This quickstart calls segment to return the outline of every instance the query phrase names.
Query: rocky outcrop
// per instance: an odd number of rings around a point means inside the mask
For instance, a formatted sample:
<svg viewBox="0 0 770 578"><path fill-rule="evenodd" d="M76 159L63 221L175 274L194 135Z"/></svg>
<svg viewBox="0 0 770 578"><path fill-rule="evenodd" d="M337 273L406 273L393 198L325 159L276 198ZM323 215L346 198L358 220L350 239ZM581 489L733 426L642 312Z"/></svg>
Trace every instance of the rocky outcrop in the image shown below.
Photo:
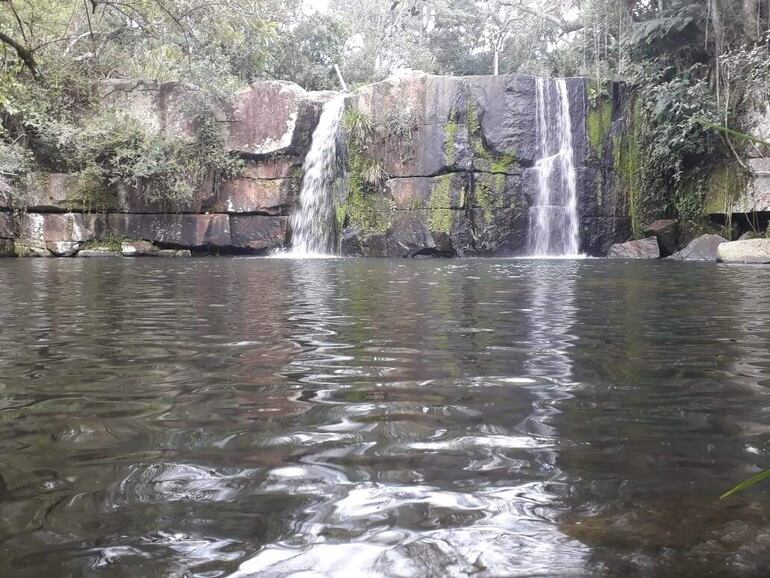
<svg viewBox="0 0 770 578"><path fill-rule="evenodd" d="M337 201L342 254L389 256L419 255L424 253L467 255L522 255L527 253L527 233L536 177L533 167L540 154L537 124L537 78L523 75L448 77L409 72L366 87L348 99L345 126L347 180ZM624 203L605 207L593 199L601 174L587 140L587 80L567 79L578 182L583 248L591 254L605 254L609 244L627 238L630 229ZM361 124L373 127L365 143L356 141ZM366 182L370 172L383 176L379 182ZM609 128L600 138L610 139ZM601 235L592 234L601 225Z"/></svg>
<svg viewBox="0 0 770 578"><path fill-rule="evenodd" d="M308 93L296 84L282 81L261 81L235 94L231 101L224 104L225 114L225 143L228 150L251 155L297 154L306 151L309 146L313 128L317 121L321 103L329 97L329 93Z"/></svg>
<svg viewBox="0 0 770 578"><path fill-rule="evenodd" d="M125 241L121 243L120 255L127 257L141 257L145 256L160 257L187 257L191 256L191 252L187 250L163 249L152 243L145 241ZM90 256L101 256L91 254Z"/></svg>
<svg viewBox="0 0 770 578"><path fill-rule="evenodd" d="M717 258L719 262L728 263L761 264L766 264L770 263L770 239L750 239L752 240L737 241L720 244L717 251Z"/></svg>
<svg viewBox="0 0 770 578"><path fill-rule="evenodd" d="M16 256L15 242L11 239L4 239L0 238L0 257L12 257Z"/></svg>
<svg viewBox="0 0 770 578"><path fill-rule="evenodd" d="M731 216L736 214L759 213L770 212L770 144L770 111L770 101L753 103L745 121L748 134L755 139L742 153L745 157L744 162L748 170L748 175L725 167L719 168L713 176L711 186L708 192L706 202L706 214Z"/></svg>
<svg viewBox="0 0 770 578"><path fill-rule="evenodd" d="M46 248L53 256L60 257L70 257L76 255L79 251L82 244L80 242L66 241L48 241L46 244Z"/></svg>
<svg viewBox="0 0 770 578"><path fill-rule="evenodd" d="M68 211L85 208L82 200L78 198L79 184L77 176L63 173L43 173L37 172L27 175L24 185L24 196L26 200L26 210L34 212L43 211Z"/></svg>
<svg viewBox="0 0 770 578"><path fill-rule="evenodd" d="M536 106L537 78L523 75L456 77L404 73L361 89L347 98L339 181L335 185L338 238L342 254L374 256L458 255L521 255L527 252L529 217L535 177L533 166L539 155ZM0 239L14 241L16 253L42 255L83 255L96 251L91 243L111 239L152 242L154 250L191 249L196 252L264 253L290 242L288 218L296 203L302 183L302 165L323 103L333 94L312 93L286 82L260 81L226 99L213 103L212 111L227 149L245 161L243 174L222 182L206 181L188 202L171 207L156 201L152 191L121 185L96 199L83 195L77 176L55 172L31 174L24 186L25 203L0 200ZM610 99L601 106L589 103L587 79L567 79L578 185L582 251L603 256L611 244L631 236L625 202L613 188L611 174L613 138L622 127L622 95L614 84ZM100 85L100 110L118 110L139 120L147 131L185 140L195 135L197 88L188 84L109 79ZM357 113L370 128L365 144L352 142L350 120ZM592 129L596 117L601 119L598 135ZM15 222L10 211L27 213Z"/></svg>
<svg viewBox="0 0 770 578"><path fill-rule="evenodd" d="M287 235L288 218L284 216L210 214L135 214L27 213L20 218L19 234L9 238L15 239L16 253L25 256L75 256L86 243L112 242L116 239L124 239L123 255L156 255L161 250L193 249L199 252L240 252L263 253L283 246ZM0 238L5 227L11 227L0 213ZM116 253L114 249L109 249L110 254Z"/></svg>
<svg viewBox="0 0 770 578"><path fill-rule="evenodd" d="M233 95L230 99L216 101L211 112L219 123L228 150L248 155L301 154L306 150L322 104L328 93L309 93L294 83L281 81L259 81ZM117 110L138 120L146 130L174 138L191 138L195 133L196 112L195 108L196 94L201 90L194 86L176 82L159 83L154 81L123 79L111 79L100 82L99 89L99 110Z"/></svg>
<svg viewBox="0 0 770 578"><path fill-rule="evenodd" d="M246 167L239 176L218 183L210 178L188 202L171 206L157 201L151 191L121 184L95 198L83 193L79 177L73 174L40 172L30 174L18 194L0 198L0 235L4 253L43 256L98 256L120 254L113 245L115 240L124 239L128 244L124 253L135 255L163 255L188 248L198 253L246 253L261 254L287 244L288 216L293 209L302 182L302 165L323 103L331 93L310 93L291 83L266 81L255 83L234 95L230 100L215 103L213 111L227 149L243 159ZM194 106L197 88L189 85L128 80L111 80L101 83L99 111L118 110L137 119L147 131L171 138L188 139L196 134ZM109 247L93 247L101 241L108 242Z"/></svg>
<svg viewBox="0 0 770 578"><path fill-rule="evenodd" d="M657 237L648 237L643 239L630 241L618 244L613 244L610 249L608 254L608 258L613 259L656 259L660 257L660 252Z"/></svg>
<svg viewBox="0 0 770 578"><path fill-rule="evenodd" d="M261 253L284 246L288 227L288 218L283 216L273 217L258 215L230 216L230 227L231 235L230 246L237 249Z"/></svg>
<svg viewBox="0 0 770 578"><path fill-rule="evenodd" d="M697 237L681 250L673 254L668 258L672 260L687 261L704 261L717 262L717 251L719 246L724 243L728 242L728 240L718 235L711 234L708 234Z"/></svg>
<svg viewBox="0 0 770 578"><path fill-rule="evenodd" d="M644 235L657 238L660 249L663 256L671 255L677 251L677 247L679 232L679 222L674 219L659 219L646 226L643 231Z"/></svg>
<svg viewBox="0 0 770 578"><path fill-rule="evenodd" d="M0 212L0 239L12 239L17 237L18 231L17 223L12 213L8 212Z"/></svg>
<svg viewBox="0 0 770 578"><path fill-rule="evenodd" d="M76 256L79 257L93 258L94 257L118 257L122 255L121 251L117 251L105 246L97 246L95 247L86 249L82 248L78 252Z"/></svg>

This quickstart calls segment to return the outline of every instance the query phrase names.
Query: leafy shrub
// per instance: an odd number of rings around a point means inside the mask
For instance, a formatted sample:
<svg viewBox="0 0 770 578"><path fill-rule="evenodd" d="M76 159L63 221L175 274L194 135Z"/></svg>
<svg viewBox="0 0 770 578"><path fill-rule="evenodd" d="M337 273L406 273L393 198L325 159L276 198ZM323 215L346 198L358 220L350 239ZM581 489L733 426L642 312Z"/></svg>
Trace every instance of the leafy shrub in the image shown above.
<svg viewBox="0 0 770 578"><path fill-rule="evenodd" d="M11 200L16 189L15 185L19 182L29 169L31 164L31 157L28 150L21 146L18 141L12 142L4 142L0 139L0 199Z"/></svg>
<svg viewBox="0 0 770 578"><path fill-rule="evenodd" d="M677 217L696 229L704 220L704 204L711 168L726 161L726 152L719 134L710 128L710 124L719 124L720 120L715 100L700 65L694 65L684 74L675 74L671 68L654 66L639 68L635 71L636 97L631 132L632 147L626 151L632 158L631 180L633 216L636 227L659 217Z"/></svg>
<svg viewBox="0 0 770 578"><path fill-rule="evenodd" d="M93 95L84 86L66 87L59 82L29 91L28 84L20 83L0 93L0 104L6 116L16 118L18 137L28 142L39 169L75 173L80 176L77 196L88 207L99 211L109 205L109 199L121 185L138 189L148 202L162 205L171 210L188 206L193 201L195 193L205 186L216 186L221 180L239 174L243 162L225 151L210 102L211 97L202 91L192 98L185 112L193 119L194 133L192 138L169 138L149 131L135 118L119 110L112 110L93 114ZM10 188L10 181L5 177L3 187Z"/></svg>

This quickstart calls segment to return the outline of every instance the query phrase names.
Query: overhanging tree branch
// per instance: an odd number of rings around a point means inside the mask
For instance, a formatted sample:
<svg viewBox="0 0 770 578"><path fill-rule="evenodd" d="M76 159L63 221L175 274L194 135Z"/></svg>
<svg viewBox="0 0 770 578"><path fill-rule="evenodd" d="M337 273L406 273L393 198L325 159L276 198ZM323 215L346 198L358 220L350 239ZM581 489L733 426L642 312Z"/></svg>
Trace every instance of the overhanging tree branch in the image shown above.
<svg viewBox="0 0 770 578"><path fill-rule="evenodd" d="M547 21L560 28L563 34L577 31L582 29L585 27L583 23L579 21L566 21L559 17L553 14L540 11L529 7L523 4L523 2L503 2L500 4L532 15Z"/></svg>
<svg viewBox="0 0 770 578"><path fill-rule="evenodd" d="M0 42L1 42L14 49L19 58L30 71L34 78L39 79L43 79L32 51L27 47L23 45L11 37L0 31Z"/></svg>

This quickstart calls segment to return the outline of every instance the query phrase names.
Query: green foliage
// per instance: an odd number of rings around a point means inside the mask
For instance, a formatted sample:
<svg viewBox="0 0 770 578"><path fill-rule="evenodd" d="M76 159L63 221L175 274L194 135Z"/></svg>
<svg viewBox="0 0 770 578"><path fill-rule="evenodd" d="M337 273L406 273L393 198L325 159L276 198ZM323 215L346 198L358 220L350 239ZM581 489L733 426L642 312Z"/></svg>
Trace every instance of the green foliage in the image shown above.
<svg viewBox="0 0 770 578"><path fill-rule="evenodd" d="M492 161L490 168L490 172L501 175L509 173L518 163L518 156L512 153L506 153L499 156L499 157Z"/></svg>
<svg viewBox="0 0 770 578"><path fill-rule="evenodd" d="M595 154L598 158L602 158L604 151L604 144L607 136L611 130L612 120L612 102L605 99L597 99L592 102L589 108L586 120L587 130L589 142Z"/></svg>
<svg viewBox="0 0 770 578"><path fill-rule="evenodd" d="M347 135L349 142L357 146L362 146L370 140L374 134L374 130L370 117L357 108L348 108L344 113L342 121L343 127Z"/></svg>
<svg viewBox="0 0 770 578"><path fill-rule="evenodd" d="M335 207L337 225L340 230L348 223L360 227L368 233L385 233L390 226L394 207L381 193L381 187L387 177L381 162L367 157L366 153L368 144L375 133L372 123L368 116L357 108L353 108L346 111L343 116L343 129L345 130L347 146L348 184L348 195L345 202Z"/></svg>
<svg viewBox="0 0 770 578"><path fill-rule="evenodd" d="M115 252L121 252L123 242L136 241L136 239L126 236L113 234L112 232L107 232L98 240L85 241L80 249L91 250L99 250Z"/></svg>
<svg viewBox="0 0 770 578"><path fill-rule="evenodd" d="M313 14L304 17L294 26L280 35L277 44L272 52L273 60L270 66L269 74L276 78L294 81L308 90L328 90L340 88L333 66L342 62L345 39L345 32L341 20L330 15Z"/></svg>
<svg viewBox="0 0 770 578"><path fill-rule="evenodd" d="M707 23L701 8L696 2L673 7L639 23L633 28L630 38L633 56L639 61L661 59L667 64L686 67L696 62L701 62L705 59L704 40Z"/></svg>
<svg viewBox="0 0 770 578"><path fill-rule="evenodd" d="M474 184L475 203L482 211L484 218L487 222L491 222L499 210L505 208L506 198L505 192L506 180L506 175L502 173L495 174L477 174ZM515 202L515 198L510 200Z"/></svg>
<svg viewBox="0 0 770 578"><path fill-rule="evenodd" d="M628 192L635 234L639 234L643 225L652 220L664 217L678 217L687 225L697 228L705 217L704 206L710 172L714 166L723 162L725 154L718 136L702 123L701 119L717 120L716 104L706 81L679 76L666 80L667 69L652 72L646 71L637 76L637 90L631 122L626 135L620 143L616 143L615 162L616 172Z"/></svg>
<svg viewBox="0 0 770 578"><path fill-rule="evenodd" d="M379 187L385 183L387 176L382 162L378 160L364 159L361 168L361 175L365 184L375 187Z"/></svg>
<svg viewBox="0 0 770 578"><path fill-rule="evenodd" d="M456 112L452 111L449 121L445 125L445 139L444 153L448 164L454 163L456 159L456 153L455 149L457 134L459 127L456 116Z"/></svg>
<svg viewBox="0 0 770 578"><path fill-rule="evenodd" d="M91 87L77 82L79 77L62 74L42 88L18 81L4 91L3 108L16 118L17 142L23 137L29 146L25 171L33 167L32 158L35 166L43 170L74 173L79 176L78 199L88 210L103 210L114 203L117 189L122 186L138 189L149 202L161 204L172 210L188 204L196 192L209 183L213 186L222 179L236 175L241 170L242 162L225 151L210 103L211 96L201 92L190 98L185 112L193 119L194 134L193 138L171 138L149 131L135 118L120 110L93 112Z"/></svg>
<svg viewBox="0 0 770 578"><path fill-rule="evenodd" d="M9 142L5 142L0 139L0 198L13 201L17 204L14 198L15 193L18 189L18 185L31 167L32 161L30 152L17 141Z"/></svg>
<svg viewBox="0 0 770 578"><path fill-rule="evenodd" d="M491 155L484 145L481 125L478 113L477 105L474 99L469 95L467 109L467 123L468 133L471 140L472 149L477 156L482 159L487 160L491 160Z"/></svg>
<svg viewBox="0 0 770 578"><path fill-rule="evenodd" d="M747 489L769 478L770 478L770 470L763 470L752 477L738 484L720 496L719 501L723 500L737 493Z"/></svg>

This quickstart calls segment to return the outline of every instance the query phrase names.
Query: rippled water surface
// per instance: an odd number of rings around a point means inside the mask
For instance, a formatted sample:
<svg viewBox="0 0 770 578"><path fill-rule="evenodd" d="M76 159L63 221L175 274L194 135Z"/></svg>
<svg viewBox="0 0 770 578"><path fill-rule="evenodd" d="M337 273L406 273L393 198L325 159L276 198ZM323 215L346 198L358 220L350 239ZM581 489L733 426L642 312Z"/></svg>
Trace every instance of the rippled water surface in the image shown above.
<svg viewBox="0 0 770 578"><path fill-rule="evenodd" d="M770 564L770 483L719 504L717 495L770 463L770 268L590 261L447 260L443 261L213 259L0 260L0 576L271 576L766 575Z"/></svg>

